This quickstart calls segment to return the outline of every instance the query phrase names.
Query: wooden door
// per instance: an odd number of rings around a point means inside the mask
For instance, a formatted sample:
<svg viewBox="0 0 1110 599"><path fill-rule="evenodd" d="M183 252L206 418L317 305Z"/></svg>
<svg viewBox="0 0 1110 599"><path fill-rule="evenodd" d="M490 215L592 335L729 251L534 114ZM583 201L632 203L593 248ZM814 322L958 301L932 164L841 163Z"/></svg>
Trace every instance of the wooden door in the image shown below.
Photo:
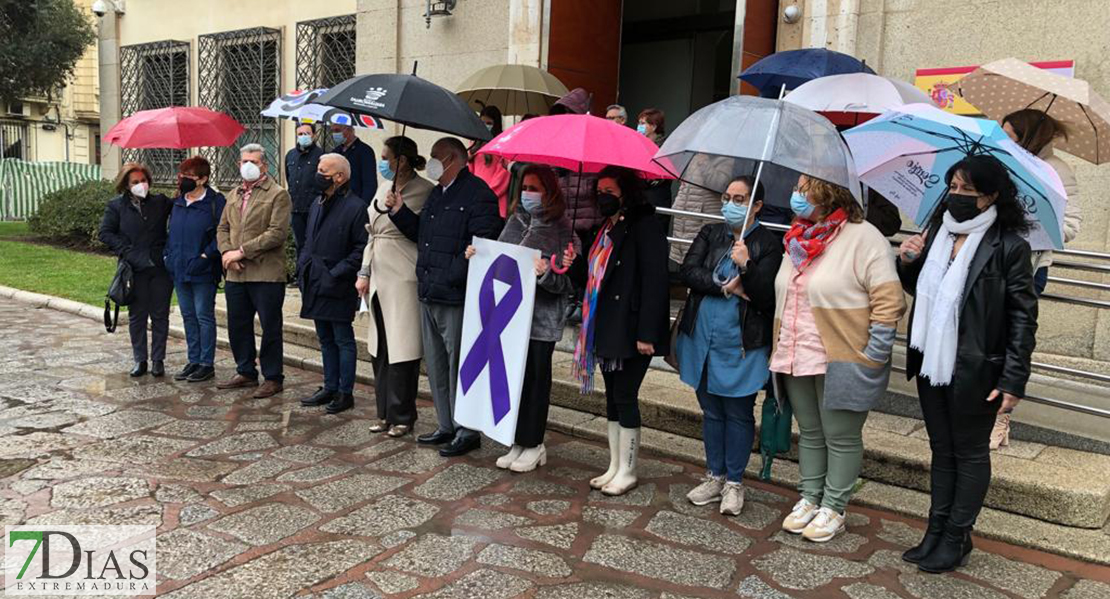
<svg viewBox="0 0 1110 599"><path fill-rule="evenodd" d="M581 87L593 94L591 114L602 116L605 107L616 102L619 76L622 17L622 0L551 0L549 47L547 69L570 89Z"/></svg>

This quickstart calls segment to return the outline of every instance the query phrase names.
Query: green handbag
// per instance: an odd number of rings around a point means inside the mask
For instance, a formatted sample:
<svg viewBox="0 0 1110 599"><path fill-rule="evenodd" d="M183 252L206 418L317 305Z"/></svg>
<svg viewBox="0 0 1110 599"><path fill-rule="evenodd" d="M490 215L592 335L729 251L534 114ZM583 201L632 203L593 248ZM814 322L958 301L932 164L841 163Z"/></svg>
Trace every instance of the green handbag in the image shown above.
<svg viewBox="0 0 1110 599"><path fill-rule="evenodd" d="M788 401L776 399L770 392L763 402L762 408L760 438L760 451L762 458L762 465L760 478L765 481L769 481L771 477L771 467L775 455L789 451L792 439L791 432L792 409Z"/></svg>

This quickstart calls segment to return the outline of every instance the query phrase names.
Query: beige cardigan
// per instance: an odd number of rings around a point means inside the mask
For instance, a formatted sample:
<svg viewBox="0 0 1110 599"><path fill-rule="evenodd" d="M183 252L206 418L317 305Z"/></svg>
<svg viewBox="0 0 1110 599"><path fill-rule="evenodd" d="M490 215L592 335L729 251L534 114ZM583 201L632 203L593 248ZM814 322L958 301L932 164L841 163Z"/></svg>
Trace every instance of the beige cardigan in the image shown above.
<svg viewBox="0 0 1110 599"><path fill-rule="evenodd" d="M420 303L418 298L416 272L417 246L400 232L387 214L378 213L372 201L368 208L369 218L369 240L365 248L362 263L363 270L369 270L369 287L367 305L376 295L381 307L390 363L396 363L422 359L422 349L420 315ZM431 182L417 175L404 186L401 193L403 203L416 214L420 212L429 194L435 185ZM371 317L368 333L368 351L374 357L378 352L378 330ZM393 186L387 181L380 185L374 198L378 206L384 209L385 197Z"/></svg>
<svg viewBox="0 0 1110 599"><path fill-rule="evenodd" d="M1063 239L1065 244L1069 243L1078 236L1082 219L1079 201L1079 190L1076 178L1072 168L1055 153L1051 144L1042 149L1038 156L1053 168L1060 178L1067 196L1063 227ZM1049 251L1032 252L1033 267L1034 272L1041 267L1049 267L1053 261L1053 253Z"/></svg>

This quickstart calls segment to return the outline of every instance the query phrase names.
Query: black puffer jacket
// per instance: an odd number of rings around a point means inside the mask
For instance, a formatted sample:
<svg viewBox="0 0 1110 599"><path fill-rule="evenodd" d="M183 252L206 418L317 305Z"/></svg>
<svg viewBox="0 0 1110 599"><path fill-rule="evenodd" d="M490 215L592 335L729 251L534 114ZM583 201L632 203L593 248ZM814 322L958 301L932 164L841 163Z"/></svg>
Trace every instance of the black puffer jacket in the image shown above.
<svg viewBox="0 0 1110 599"><path fill-rule="evenodd" d="M654 344L655 356L666 356L669 351L669 323L668 248L665 235L655 215L655 207L645 202L629 208L608 233L614 244L598 295L595 334L595 353L603 358L622 359L638 356L636 341ZM576 259L569 274L581 288L585 288L588 275L588 252Z"/></svg>
<svg viewBox="0 0 1110 599"><path fill-rule="evenodd" d="M960 313L956 360L952 384L961 409L971 414L998 411L1000 401L987 402L986 398L995 388L1023 398L1030 373L1031 358L1036 342L1038 307L1034 290L1030 246L1016 233L1001 231L997 223L987 231L972 260L965 285ZM911 294L916 294L918 279L937 231L934 227L929 233L925 249L916 261L907 266L898 260L898 271L904 289ZM912 347L907 354L907 378L918 376L924 355ZM910 313L908 337L912 339L912 325L916 303Z"/></svg>
<svg viewBox="0 0 1110 599"><path fill-rule="evenodd" d="M474 237L497 239L504 222L500 217L498 198L483 180L463 168L445 193L441 185L437 185L430 193L419 216L405 205L390 217L395 226L408 238L417 243L418 253L416 267L419 301L456 305L464 304L468 262L463 254Z"/></svg>
<svg viewBox="0 0 1110 599"><path fill-rule="evenodd" d="M116 255L129 263L133 270L137 272L150 268L164 269L164 252L168 238L167 223L173 205L171 200L162 194L150 195L141 201L138 208L132 202L131 193L125 193L112 199L107 205L99 228L98 239L103 243Z"/></svg>
<svg viewBox="0 0 1110 599"><path fill-rule="evenodd" d="M745 273L741 275L741 283L751 301L740 300L739 307L743 349L752 350L771 345L775 303L775 279L783 258L783 245L777 236L762 226L756 226L745 238L751 261ZM692 290L685 305L680 331L688 335L694 331L701 302L706 295L722 296L721 287L714 282L712 274L722 257L731 252L734 241L726 223L716 223L703 226L687 253L680 271L684 282Z"/></svg>

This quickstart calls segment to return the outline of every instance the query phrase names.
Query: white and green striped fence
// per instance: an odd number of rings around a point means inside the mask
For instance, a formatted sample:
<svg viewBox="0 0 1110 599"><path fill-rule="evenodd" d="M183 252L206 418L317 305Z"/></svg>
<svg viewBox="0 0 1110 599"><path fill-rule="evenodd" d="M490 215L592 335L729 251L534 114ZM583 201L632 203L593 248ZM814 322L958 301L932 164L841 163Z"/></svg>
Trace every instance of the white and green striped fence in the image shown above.
<svg viewBox="0 0 1110 599"><path fill-rule="evenodd" d="M101 167L97 165L83 164L67 162L33 162L10 158L0 159L0 216L3 220L26 219L36 213L40 199L49 193L101 177Z"/></svg>

